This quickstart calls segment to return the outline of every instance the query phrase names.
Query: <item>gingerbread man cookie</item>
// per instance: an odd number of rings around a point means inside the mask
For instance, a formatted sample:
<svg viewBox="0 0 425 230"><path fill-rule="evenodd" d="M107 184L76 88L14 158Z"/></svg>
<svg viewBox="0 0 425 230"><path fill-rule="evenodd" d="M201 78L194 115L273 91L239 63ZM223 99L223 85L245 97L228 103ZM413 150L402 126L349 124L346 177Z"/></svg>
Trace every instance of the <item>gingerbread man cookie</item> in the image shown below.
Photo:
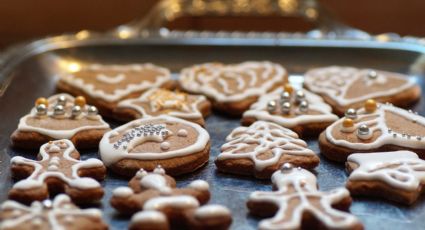
<svg viewBox="0 0 425 230"><path fill-rule="evenodd" d="M104 133L110 130L109 126L98 113L97 108L86 104L85 98L80 96L75 98L67 94L58 94L47 98L38 98L35 103L35 106L28 115L21 118L17 129L11 136L12 144L15 147L29 149L36 149L48 141L62 139L68 139L72 141L76 147L80 149L87 148L93 148L97 146Z"/></svg>
<svg viewBox="0 0 425 230"><path fill-rule="evenodd" d="M383 198L394 201L406 204L413 204L424 190L425 180L425 161L419 158L414 152L406 151L397 151L393 152L385 152L362 154L353 154L348 157L346 164L347 171L350 173L346 186L350 191L352 195L370 196Z"/></svg>
<svg viewBox="0 0 425 230"><path fill-rule="evenodd" d="M359 109L366 99L373 99L380 102L389 102L399 106L407 106L417 101L420 97L421 88L405 75L397 73L383 71L371 69L359 69L351 67L330 66L321 68L312 69L305 74L305 86L310 90L321 95L327 103L329 103L337 114L343 115L346 110L350 108Z"/></svg>
<svg viewBox="0 0 425 230"><path fill-rule="evenodd" d="M211 105L204 95L193 95L182 92L171 91L166 89L154 88L141 95L139 98L124 100L118 103L117 107L114 111L115 119L120 120L127 121L150 116L156 116L164 114L180 118L197 123L203 127L205 123L204 118L210 114Z"/></svg>
<svg viewBox="0 0 425 230"><path fill-rule="evenodd" d="M105 134L99 145L100 155L103 162L116 173L127 176L132 176L141 168L148 170L153 170L159 163L171 175L178 175L194 171L208 162L210 146L210 137L206 130L197 124L184 120L166 115L144 118L130 122L111 131Z"/></svg>
<svg viewBox="0 0 425 230"><path fill-rule="evenodd" d="M9 198L15 200L25 203L30 203L36 200L43 200L59 193L67 193L75 203L89 203L99 201L102 197L104 193L102 187L96 180L104 180L106 173L106 168L100 160L92 158L83 161L79 160L80 156L70 140L57 140L45 144L40 148L40 152L38 156L39 160L33 160L18 156L11 158L11 170L13 178L19 180L9 192Z"/></svg>
<svg viewBox="0 0 425 230"><path fill-rule="evenodd" d="M319 164L320 160L318 156L311 150L307 148L307 144L303 140L299 139L297 134L290 130L275 124L263 121L258 121L247 127L239 127L233 130L227 137L226 142L221 148L221 152L215 161L219 171L237 174L248 175L253 175L258 178L268 178L286 162L307 168L314 168Z"/></svg>
<svg viewBox="0 0 425 230"><path fill-rule="evenodd" d="M409 150L417 153L421 159L425 159L425 118L414 113L394 106L390 104L380 104L370 99L364 105L364 107L358 110L350 109L346 111L346 115L323 131L319 138L319 146L323 154L328 158L335 161L344 162L350 154L357 152L362 153L401 150Z"/></svg>
<svg viewBox="0 0 425 230"><path fill-rule="evenodd" d="M104 230L109 229L107 225L102 219L102 212L98 209L81 209L74 205L67 195L62 194L55 197L54 201L46 200L42 202L38 201L34 201L30 207L17 202L9 200L4 202L1 206L0 211L0 229L3 230L30 229L77 230L81 229L90 230Z"/></svg>
<svg viewBox="0 0 425 230"><path fill-rule="evenodd" d="M213 107L229 115L241 115L253 103L262 95L287 82L287 72L281 65L265 61L261 62L255 62L251 61L238 64L227 65L219 63L207 63L193 66L183 69L179 81L180 87L189 92L197 94L205 94L213 103Z"/></svg>
<svg viewBox="0 0 425 230"><path fill-rule="evenodd" d="M351 203L351 198L348 190L344 188L340 188L327 192L322 192L317 190L317 185L316 178L313 174L306 170L301 168L293 168L291 164L285 163L282 168L274 173L272 177L272 182L276 191L268 192L258 191L251 194L247 204L251 214L263 217L273 217L268 219L262 220L259 224L259 229L263 230L272 229L363 229L362 225L355 216L339 210L348 210Z"/></svg>
<svg viewBox="0 0 425 230"><path fill-rule="evenodd" d="M111 205L121 213L131 214L137 212L133 217L129 229L228 229L232 221L231 215L229 210L223 206L219 205L205 205L210 198L209 185L206 181L200 180L193 181L185 188L176 188L176 181L171 177L165 174L164 169L159 166L152 172L148 172L142 169L138 171L134 177L129 181L129 187L119 187L114 190L111 200Z"/></svg>
<svg viewBox="0 0 425 230"><path fill-rule="evenodd" d="M338 119L337 115L332 114L332 108L324 102L321 97L314 94L306 90L295 90L291 85L287 84L283 87L281 87L268 94L261 96L259 100L251 106L249 110L244 113L241 121L243 125L249 125L258 120L260 120L272 122L293 130L301 136L316 136L328 126Z"/></svg>
<svg viewBox="0 0 425 230"><path fill-rule="evenodd" d="M149 63L144 64L116 65L88 64L90 65L81 65L79 70L61 75L56 87L62 91L75 95L84 95L90 103L97 106L102 116L113 117L113 110L118 102L124 99L139 97L145 91L152 88L162 87L167 88L172 88L174 84L169 70Z"/></svg>

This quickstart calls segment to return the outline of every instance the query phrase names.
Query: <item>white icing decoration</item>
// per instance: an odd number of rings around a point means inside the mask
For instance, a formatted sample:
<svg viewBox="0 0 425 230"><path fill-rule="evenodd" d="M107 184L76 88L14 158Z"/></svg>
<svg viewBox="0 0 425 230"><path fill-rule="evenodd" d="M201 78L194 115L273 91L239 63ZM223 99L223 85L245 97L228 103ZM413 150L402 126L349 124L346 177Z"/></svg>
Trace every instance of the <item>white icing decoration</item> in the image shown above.
<svg viewBox="0 0 425 230"><path fill-rule="evenodd" d="M112 84L116 84L121 82L125 80L125 75L121 73L122 74L117 74L115 77L107 76L103 74L99 74L96 76L96 80L101 82L103 83Z"/></svg>
<svg viewBox="0 0 425 230"><path fill-rule="evenodd" d="M187 137L188 133L187 130L183 129L179 129L181 130L178 130L177 135L181 137Z"/></svg>
<svg viewBox="0 0 425 230"><path fill-rule="evenodd" d="M332 208L332 204L335 204L349 196L349 191L344 188L340 188L327 192L322 192L317 190L317 186L316 177L308 171L299 167L298 169L292 169L288 172L283 172L279 170L274 173L271 180L278 190L270 192L265 192L261 191L253 192L250 196L250 201L261 203L265 202L274 204L278 209L274 217L260 221L259 225L259 229L301 229L304 212L308 211L328 229L350 229L360 222L352 215ZM298 205L289 213L287 209L290 202L295 199L300 201L294 204ZM310 197L320 200L318 204L313 203L309 201ZM287 189L291 187L292 189Z"/></svg>
<svg viewBox="0 0 425 230"><path fill-rule="evenodd" d="M203 219L207 218L216 217L230 216L231 214L229 210L225 207L221 205L211 204L213 205L206 205L199 208L195 211L195 217L199 219Z"/></svg>
<svg viewBox="0 0 425 230"><path fill-rule="evenodd" d="M140 84L128 84L125 89L117 89L112 93L107 93L102 90L97 89L95 85L86 83L81 79L77 78L72 74L65 75L60 79L68 84L81 89L85 93L89 95L94 98L98 98L104 100L108 102L114 102L119 100L123 98L132 93L143 91L151 88L155 88L159 87L171 79L171 75L169 70L149 63L144 64L122 65L101 65L95 64L83 67L89 69L99 71L106 70L121 71L124 76L126 71L142 71L146 69L158 72L155 82L151 82L143 80L143 76L140 76ZM125 82L125 79L121 80Z"/></svg>
<svg viewBox="0 0 425 230"><path fill-rule="evenodd" d="M161 194L171 194L172 190L172 189L168 184L166 179L162 173L157 171L157 172L154 171L153 173L149 173L141 178L140 180L140 184L142 188L148 189L152 189L160 191Z"/></svg>
<svg viewBox="0 0 425 230"><path fill-rule="evenodd" d="M31 126L27 124L27 119L31 117L36 117L37 113L34 107L29 114L21 118L19 122L18 129L19 131L28 132L35 132L51 137L55 139L71 139L75 135L80 132L85 130L98 129L109 129L110 125L103 121L100 115L96 115L94 118L99 121L99 125L93 125L81 126L74 129L64 130L57 130L40 127ZM61 96L65 96L67 99L67 107L71 107L74 103L75 98L68 94L58 94L48 98L49 105L48 108L48 116L53 116L53 108L57 100ZM82 114L87 115L87 111L88 105L86 105L83 110ZM66 117L71 117L71 109L63 116Z"/></svg>
<svg viewBox="0 0 425 230"><path fill-rule="evenodd" d="M141 222L146 223L146 222L150 223L154 222L160 224L164 223L168 223L168 220L166 216L161 212L157 211L151 211L153 210L149 211L142 211L138 212L132 216L131 221L132 223Z"/></svg>
<svg viewBox="0 0 425 230"><path fill-rule="evenodd" d="M312 115L302 113L297 115L293 117L285 117L280 114L270 114L267 108L267 104L271 101L279 100L281 94L284 90L281 86L275 90L271 92L260 97L258 101L252 105L248 111L244 112L243 117L253 117L259 120L269 121L280 125L285 127L290 128L300 125L310 124L311 123L332 122L337 120L338 118L336 115L332 114L332 109L329 105L325 103L321 97L306 90L301 90L305 93L305 98L309 105L309 110L315 110L321 113Z"/></svg>
<svg viewBox="0 0 425 230"><path fill-rule="evenodd" d="M280 65L265 61L261 62L255 62L251 61L233 65L225 65L214 63L207 63L186 68L182 70L179 81L181 86L186 90L191 92L200 93L212 98L217 101L222 102L233 102L243 100L249 97L255 96L259 96L267 92L271 89L278 83L283 83L287 75L286 70ZM236 80L238 92L232 91L229 87L229 82L231 82ZM219 89L223 89L224 93L220 92ZM259 86L255 85L261 82ZM206 70L206 72L202 72L202 70Z"/></svg>
<svg viewBox="0 0 425 230"><path fill-rule="evenodd" d="M61 230L68 229L68 227L63 225L59 220L64 217L65 223L67 223L66 219L72 218L76 220L81 217L92 218L97 218L96 222L101 220L101 212L97 209L81 209L71 204L70 198L67 195L61 194L56 196L54 200L51 208L43 208L43 205L38 201L33 202L30 206L26 206L15 201L8 200L3 203L1 207L1 211L16 210L22 213L18 216L14 216L11 218L2 219L0 223L0 229L18 229L29 222L39 226L46 223L50 229ZM63 208L67 205L67 206L71 205L71 208Z"/></svg>
<svg viewBox="0 0 425 230"><path fill-rule="evenodd" d="M154 117L144 118L130 122L111 131L105 134L99 144L99 150L102 161L108 166L117 162L122 159L152 160L157 159L168 159L176 157L181 157L202 151L207 144L210 138L206 130L197 124L173 117L165 115ZM153 123L156 121L160 121L161 123L165 123L165 129L169 122L179 123L191 127L196 131L198 135L196 140L193 144L182 149L178 149L170 151L157 153L152 153L146 152L142 154L133 153L129 154L130 147L148 141L152 141L161 142L165 139L161 136L154 137L149 135L145 136L142 135L138 137L137 135L130 141L131 145L129 148L125 149L121 148L114 148L115 143L111 143L110 136L112 132L127 133L135 123ZM170 131L168 135L173 135Z"/></svg>
<svg viewBox="0 0 425 230"><path fill-rule="evenodd" d="M79 189L86 189L101 188L100 184L95 180L91 178L82 178L78 175L78 171L85 168L103 167L103 163L99 160L93 158L83 161L78 160L71 157L70 154L75 151L75 148L71 141L67 140L58 140L51 143L47 143L41 146L40 151L41 160L37 161L24 158L20 156L13 157L10 164L25 165L33 166L34 170L30 176L16 183L13 187L13 189L20 189L24 190L42 187L46 179L52 177L58 178L66 183L71 187ZM60 168L60 163L57 158L52 158L46 151L46 149L51 149L52 146L62 142L66 143L68 147L63 151L62 157L66 160L74 163L71 167L72 176L67 176L62 172L57 170ZM47 171L40 162L45 162L49 160L49 165Z"/></svg>
<svg viewBox="0 0 425 230"><path fill-rule="evenodd" d="M356 163L358 166L350 175L348 179L352 181L360 180L373 181L377 180L385 183L396 189L408 190L413 191L418 191L418 188L425 183L425 161L420 159L414 152L406 151L396 151L392 152L385 152L361 154L351 154L346 161Z"/></svg>
<svg viewBox="0 0 425 230"><path fill-rule="evenodd" d="M129 197L134 194L133 190L132 189L128 187L122 186L123 187L119 187L113 190L113 196L119 197L121 198L125 198Z"/></svg>
<svg viewBox="0 0 425 230"><path fill-rule="evenodd" d="M250 159L254 163L256 171L260 171L269 166L277 164L280 158L285 154L307 156L314 156L315 154L312 150L308 149L306 144L303 140L299 139L296 133L288 129L272 123L263 121L257 121L248 127L239 127L233 130L226 138L226 143L221 147L222 151L217 158L219 160L246 158ZM274 157L264 160L258 159L257 156L271 150ZM251 151L242 150L251 145L256 145L255 149Z"/></svg>
<svg viewBox="0 0 425 230"><path fill-rule="evenodd" d="M199 207L200 204L199 204L198 200L191 196L187 195L181 195L179 196L166 196L156 197L149 200L144 204L143 209L144 210L155 210L159 211L166 207L177 208L182 209L195 208Z"/></svg>
<svg viewBox="0 0 425 230"><path fill-rule="evenodd" d="M356 129L364 124L368 126L371 134L380 130L381 135L374 140L369 142L352 142L342 139L336 139L332 134L333 129L340 130L344 118L341 119L335 122L325 130L325 134L328 141L335 145L349 148L357 150L365 150L378 148L388 144L411 148L418 148L422 149L425 148L425 141L422 137L419 141L415 136L409 136L393 131L389 131L385 118L385 112L390 112L394 113L423 126L425 126L425 118L416 114L412 113L400 108L387 104L378 104L377 109L371 113L367 113L364 108L357 111L357 118L354 120ZM370 118L372 119L366 121L364 120ZM393 137L394 133L397 137ZM425 132L422 136L421 137L425 136Z"/></svg>
<svg viewBox="0 0 425 230"><path fill-rule="evenodd" d="M376 79L370 79L368 73L372 70L368 69L359 69L351 67L329 66L331 67L326 67L314 69L307 72L304 79L307 87L314 92L327 95L337 102L340 106L347 106L351 104L364 101L371 98L376 98L394 95L399 93L413 86L414 82L402 74L392 73L381 71L376 71L378 75ZM349 98L351 99L346 98L346 93L353 83L360 79L363 79L364 87L370 87L376 84L384 84L392 79L403 79L407 81L400 86L376 92L371 92L361 96L362 97Z"/></svg>
<svg viewBox="0 0 425 230"><path fill-rule="evenodd" d="M160 144L160 148L165 151L169 149L170 147L170 143L168 142L163 142Z"/></svg>
<svg viewBox="0 0 425 230"><path fill-rule="evenodd" d="M207 182L203 180L195 180L190 183L188 187L191 188L203 191L207 191L209 190L209 186L208 182Z"/></svg>

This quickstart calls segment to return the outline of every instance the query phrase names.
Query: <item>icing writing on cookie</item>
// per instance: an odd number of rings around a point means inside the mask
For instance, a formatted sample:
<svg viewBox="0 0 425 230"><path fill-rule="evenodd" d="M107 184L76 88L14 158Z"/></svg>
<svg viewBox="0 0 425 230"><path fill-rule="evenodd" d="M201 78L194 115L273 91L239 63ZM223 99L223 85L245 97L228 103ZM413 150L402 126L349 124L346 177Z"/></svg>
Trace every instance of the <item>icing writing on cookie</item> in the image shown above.
<svg viewBox="0 0 425 230"><path fill-rule="evenodd" d="M67 94L58 94L48 98L48 99L41 98L37 101L36 105L29 114L21 118L18 127L18 131L27 132L35 132L57 139L70 139L79 132L87 130L102 129L104 130L109 129L109 125L104 121L98 113L96 107L85 104L85 99L79 97L75 98Z"/></svg>
<svg viewBox="0 0 425 230"><path fill-rule="evenodd" d="M340 202L349 196L349 192L344 188L340 188L327 192L322 192L317 190L317 186L316 177L308 171L301 168L296 169L285 165L285 167L275 172L272 177L272 181L278 190L271 192L265 192L261 191L255 192L250 195L248 207L259 205L257 208L267 205L272 205L279 208L272 218L263 220L259 223L259 229L301 229L304 213L308 212L312 215L328 229L348 229L353 227L359 223L353 215L335 209L331 206Z"/></svg>
<svg viewBox="0 0 425 230"><path fill-rule="evenodd" d="M209 135L203 128L196 124L177 118L171 117L166 115L162 115L157 117L144 118L130 122L111 131L105 134L100 143L99 148L102 160L106 165L110 165L122 159L133 159L144 160L165 159L189 155L203 150L206 146L209 140ZM194 143L179 149L173 149L173 143L167 140L173 136L177 136L179 138L190 138L187 136L182 136L177 134L178 131L173 132L167 127L173 124L189 127L196 132ZM160 152L136 152L132 152L137 146L152 142L159 143L160 147ZM117 135L121 135L121 138L117 138Z"/></svg>
<svg viewBox="0 0 425 230"><path fill-rule="evenodd" d="M384 182L394 188L413 191L417 191L420 186L425 183L425 161L420 159L414 152L406 151L397 151L393 152L386 152L362 154L351 154L346 161L356 163L359 166L349 175L349 180L354 181L359 180L374 181L376 180Z"/></svg>
<svg viewBox="0 0 425 230"><path fill-rule="evenodd" d="M253 117L259 120L269 121L289 128L304 124L319 122L331 122L335 121L339 118L332 113L331 107L324 102L320 97L306 90L301 90L289 93L281 87L269 93L261 96L257 102L251 105L250 109L243 114L243 117Z"/></svg>
<svg viewBox="0 0 425 230"><path fill-rule="evenodd" d="M151 88L159 87L171 79L169 70L152 64L145 64L121 65L105 65L93 64L85 66L79 71L74 73L69 73L61 77L61 81L78 88L91 97L101 99L108 102L115 102L133 93L144 91Z"/></svg>
<svg viewBox="0 0 425 230"><path fill-rule="evenodd" d="M182 118L193 119L202 118L202 115L199 110L198 107L202 102L206 102L206 97L199 95L189 95L185 93L179 92L175 92L164 89L158 89L149 90L138 98L134 99L127 99L120 102L117 107L120 108L131 108L137 111L144 117L154 115L151 113L159 113L168 114L168 115ZM139 104L146 104L150 111L146 111L146 109Z"/></svg>
<svg viewBox="0 0 425 230"><path fill-rule="evenodd" d="M425 118L414 113L388 104L376 104L376 110L362 108L355 113L354 117L350 118L346 117L339 120L334 123L326 129L325 134L328 141L335 145L358 150L365 150L378 148L385 145L394 145L411 148L424 148L425 144L423 136L425 136ZM352 125L344 120L354 118ZM353 128L347 129L348 124Z"/></svg>
<svg viewBox="0 0 425 230"><path fill-rule="evenodd" d="M269 166L277 164L282 156L286 154L295 155L314 156L315 154L312 150L308 149L306 144L303 140L299 139L297 134L290 130L269 122L258 121L247 127L239 127L232 131L232 132L226 139L227 143L222 146L222 152L217 158L221 160L226 159L232 159L247 158L254 162L256 170L260 171ZM259 156L270 151L272 152L272 157L265 159L258 158ZM247 148L250 149L249 147L254 145L256 147L249 151L244 150Z"/></svg>
<svg viewBox="0 0 425 230"><path fill-rule="evenodd" d="M220 102L225 102L240 101L252 96L259 96L271 90L276 84L284 82L287 74L286 70L280 65L269 62L245 62L240 64L230 65L226 65L218 63L208 63L200 65L196 65L182 70L180 81L182 87L189 91L204 94Z"/></svg>
<svg viewBox="0 0 425 230"><path fill-rule="evenodd" d="M30 176L16 183L13 187L13 189L23 189L21 190L33 189L42 187L47 179L53 177L59 179L67 184L71 187L79 189L86 189L101 188L100 184L94 179L87 177L79 177L79 170L84 169L103 167L103 164L100 160L92 158L87 160L81 161L70 156L75 150L74 146L70 140L59 140L57 141L50 142L41 146L40 151L41 160L37 161L24 158L20 156L13 157L11 160L11 164L22 166L30 166L34 169Z"/></svg>
<svg viewBox="0 0 425 230"><path fill-rule="evenodd" d="M101 212L97 209L80 209L71 203L70 198L66 195L63 194L56 196L53 202L46 200L42 202L36 201L32 203L30 207L24 205L14 201L8 200L1 205L1 212L6 213L11 213L8 218L3 219L0 223L0 229L19 229L30 226L34 229L42 228L43 229L68 229L70 225L81 218L90 219L95 223L101 221Z"/></svg>
<svg viewBox="0 0 425 230"><path fill-rule="evenodd" d="M308 71L305 75L305 83L308 88L314 92L326 95L330 97L342 106L347 106L351 104L364 101L370 98L375 98L389 96L399 93L413 86L414 82L410 80L405 76L400 74L368 69L360 69L349 67L330 66L332 67L319 68ZM359 92L364 90L364 93Z"/></svg>

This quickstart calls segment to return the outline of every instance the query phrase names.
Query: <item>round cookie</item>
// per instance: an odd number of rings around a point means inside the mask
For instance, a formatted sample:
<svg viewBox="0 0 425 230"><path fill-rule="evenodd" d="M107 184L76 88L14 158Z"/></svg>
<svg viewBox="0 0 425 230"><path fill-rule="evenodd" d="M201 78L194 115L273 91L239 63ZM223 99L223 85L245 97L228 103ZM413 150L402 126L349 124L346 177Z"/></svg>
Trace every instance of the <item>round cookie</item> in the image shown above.
<svg viewBox="0 0 425 230"><path fill-rule="evenodd" d="M210 146L210 137L206 130L197 124L184 120L166 115L144 118L133 121L119 127L105 134L99 145L99 150L102 161L111 169L118 174L128 176L132 176L141 168L148 170L153 170L158 165L162 165L167 172L171 175L178 175L188 173L196 170L208 162Z"/></svg>
<svg viewBox="0 0 425 230"><path fill-rule="evenodd" d="M260 62L250 61L237 64L226 65L221 63L206 63L189 67L182 70L179 80L179 86L186 91L197 94L203 94L211 100L214 108L229 115L240 116L253 103L262 95L287 82L287 71L281 65L265 61Z"/></svg>
<svg viewBox="0 0 425 230"><path fill-rule="evenodd" d="M75 95L82 95L86 97L89 103L95 105L103 116L109 117L113 117L113 110L119 101L129 98L137 98L146 90L159 87L168 88L173 88L174 84L169 70L165 68L148 63L143 64L113 65L94 64L80 65L78 71L73 71L60 75L57 87L60 91L66 92Z"/></svg>
<svg viewBox="0 0 425 230"><path fill-rule="evenodd" d="M115 119L123 121L128 121L144 117L152 116L156 116L164 114L184 119L198 124L204 126L205 123L204 118L210 114L211 106L210 102L206 98L205 96L199 95L193 95L182 92L171 91L166 89L154 88L144 93L138 98L127 99L120 102L118 104L114 111L114 115Z"/></svg>
<svg viewBox="0 0 425 230"><path fill-rule="evenodd" d="M370 69L359 69L352 67L331 66L312 69L305 73L304 84L306 88L322 96L326 102L330 104L333 108L335 113L342 116L346 110L350 108L358 109L362 106L365 100L369 99L373 99L379 102L388 102L397 106L406 107L420 99L421 90L419 86L411 79L406 75L392 72Z"/></svg>

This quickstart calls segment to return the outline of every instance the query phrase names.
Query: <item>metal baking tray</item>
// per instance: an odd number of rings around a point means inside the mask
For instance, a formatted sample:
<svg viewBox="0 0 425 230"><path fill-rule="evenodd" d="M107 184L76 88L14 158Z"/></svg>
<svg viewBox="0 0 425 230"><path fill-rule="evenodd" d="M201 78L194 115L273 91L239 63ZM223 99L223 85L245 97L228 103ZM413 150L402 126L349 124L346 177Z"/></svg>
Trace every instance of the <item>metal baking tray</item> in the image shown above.
<svg viewBox="0 0 425 230"><path fill-rule="evenodd" d="M283 64L291 75L291 81L297 84L302 84L302 75L308 68L330 65L348 65L360 67L369 67L410 74L414 76L419 84L425 87L424 77L422 71L425 67L424 60L425 48L421 39L413 38L400 38L396 36L384 35L376 37L365 36L337 38L312 31L309 35L293 34L249 33L167 32L154 34L147 31L135 37L108 35L110 36L96 36L86 32L85 36L66 35L49 38L17 46L6 51L0 59L0 118L0 201L4 201L13 182L10 178L9 167L10 156L21 155L34 158L38 151L19 151L10 148L9 136L17 126L19 117L27 113L37 97L55 94L55 76L67 61L114 63L129 63L150 62L170 68L177 78L180 69L192 64L213 61L232 63L250 60L268 60ZM207 166L191 174L177 178L178 186L184 186L194 179L205 179L210 183L212 195L211 203L224 204L232 210L233 218L232 229L256 229L259 220L249 215L245 203L250 193L256 190L271 190L270 181L218 173L213 162L226 136L231 130L239 125L239 119L229 118L216 113L207 118L207 129L212 138L212 144L210 160ZM377 199L355 198L350 211L360 218L367 229L423 229L425 222L425 198L420 199L415 205L407 207ZM110 207L109 200L113 189L118 186L126 185L128 180L109 173L103 184L106 191L100 207L104 212L104 217L112 229L122 229L128 226L129 218L120 216ZM321 163L315 170L321 190L329 190L344 185L347 176L343 165L330 162L321 156ZM422 100L412 108L425 116L425 100ZM318 152L317 138L307 139L309 147ZM96 151L82 151L82 158L98 157ZM109 121L114 128L118 123Z"/></svg>

